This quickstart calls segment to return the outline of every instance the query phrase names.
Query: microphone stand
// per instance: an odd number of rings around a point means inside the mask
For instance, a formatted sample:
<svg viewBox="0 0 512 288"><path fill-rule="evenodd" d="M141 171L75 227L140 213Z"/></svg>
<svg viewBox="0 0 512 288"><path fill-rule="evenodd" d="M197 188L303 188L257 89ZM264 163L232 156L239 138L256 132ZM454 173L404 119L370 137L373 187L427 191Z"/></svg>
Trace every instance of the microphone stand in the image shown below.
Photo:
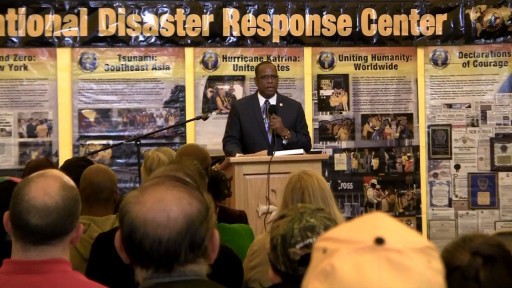
<svg viewBox="0 0 512 288"><path fill-rule="evenodd" d="M157 133L171 129L176 127L181 126L193 121L200 120L206 121L210 116L207 114L203 114L187 120L159 129L137 136L128 139L108 146L102 148L88 153L84 156L88 157L103 151L114 148L120 146L124 144L133 142L136 146L137 156L137 162L138 172L139 186L141 183L141 143L141 139L147 138L147 137Z"/></svg>

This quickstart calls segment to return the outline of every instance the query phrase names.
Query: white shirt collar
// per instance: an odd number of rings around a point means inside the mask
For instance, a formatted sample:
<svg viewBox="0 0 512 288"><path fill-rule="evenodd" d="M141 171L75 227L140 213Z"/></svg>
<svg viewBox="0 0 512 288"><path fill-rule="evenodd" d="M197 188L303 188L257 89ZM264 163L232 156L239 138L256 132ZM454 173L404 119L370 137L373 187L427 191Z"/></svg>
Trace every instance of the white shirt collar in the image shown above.
<svg viewBox="0 0 512 288"><path fill-rule="evenodd" d="M268 99L270 103L270 105L276 105L277 101L277 92L276 94L269 99ZM260 106L262 106L267 99L262 96L261 95L258 91L258 97Z"/></svg>

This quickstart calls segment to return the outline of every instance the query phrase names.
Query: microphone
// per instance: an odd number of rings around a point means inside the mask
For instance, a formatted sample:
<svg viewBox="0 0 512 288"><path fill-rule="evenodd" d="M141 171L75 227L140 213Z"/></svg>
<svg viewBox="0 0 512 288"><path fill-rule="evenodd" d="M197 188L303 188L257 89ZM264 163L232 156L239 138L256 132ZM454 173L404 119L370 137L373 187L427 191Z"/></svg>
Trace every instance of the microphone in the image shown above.
<svg viewBox="0 0 512 288"><path fill-rule="evenodd" d="M193 120L193 121L197 120L201 120L206 121L208 119L209 119L210 116L207 114L204 114L197 116L191 120Z"/></svg>
<svg viewBox="0 0 512 288"><path fill-rule="evenodd" d="M202 119L204 121L208 120L210 116L209 114L202 114L199 119Z"/></svg>
<svg viewBox="0 0 512 288"><path fill-rule="evenodd" d="M278 114L278 110L276 105L271 105L268 107L268 111L267 111L269 115L274 115L272 114L276 115Z"/></svg>

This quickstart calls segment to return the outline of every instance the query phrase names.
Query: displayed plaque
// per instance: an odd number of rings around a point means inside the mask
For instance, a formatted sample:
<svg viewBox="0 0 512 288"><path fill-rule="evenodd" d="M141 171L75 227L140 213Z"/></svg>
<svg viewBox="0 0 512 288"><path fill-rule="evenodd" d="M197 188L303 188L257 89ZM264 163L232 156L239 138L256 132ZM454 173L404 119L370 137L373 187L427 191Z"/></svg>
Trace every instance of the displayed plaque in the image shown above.
<svg viewBox="0 0 512 288"><path fill-rule="evenodd" d="M491 171L512 171L512 137L490 137L491 154Z"/></svg>
<svg viewBox="0 0 512 288"><path fill-rule="evenodd" d="M452 160L452 126L449 124L433 124L428 126L428 156L430 160Z"/></svg>
<svg viewBox="0 0 512 288"><path fill-rule="evenodd" d="M468 173L469 204L469 208L474 209L499 209L498 196L498 173Z"/></svg>

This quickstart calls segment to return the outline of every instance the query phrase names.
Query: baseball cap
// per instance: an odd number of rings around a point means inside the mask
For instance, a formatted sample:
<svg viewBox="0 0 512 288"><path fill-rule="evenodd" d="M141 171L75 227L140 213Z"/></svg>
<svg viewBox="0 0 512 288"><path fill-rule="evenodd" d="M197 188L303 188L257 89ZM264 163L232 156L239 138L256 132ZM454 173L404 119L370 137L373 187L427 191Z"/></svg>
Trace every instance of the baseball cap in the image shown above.
<svg viewBox="0 0 512 288"><path fill-rule="evenodd" d="M303 276L309 263L309 258L313 244L316 240L318 236L328 229L337 225L336 221L325 209L307 204L299 204L290 207L280 212L272 224L270 232L270 245L269 260L272 267L276 269L289 275L294 275Z"/></svg>
<svg viewBox="0 0 512 288"><path fill-rule="evenodd" d="M370 182L370 184L378 184L377 180L376 179L372 179Z"/></svg>
<svg viewBox="0 0 512 288"><path fill-rule="evenodd" d="M310 266L307 270L302 283L302 288L317 287L371 288L375 287L416 288L446 287L444 266L439 253L435 245L416 231L406 226L398 220L388 214L376 211L363 215L330 230L319 237L312 250Z"/></svg>

